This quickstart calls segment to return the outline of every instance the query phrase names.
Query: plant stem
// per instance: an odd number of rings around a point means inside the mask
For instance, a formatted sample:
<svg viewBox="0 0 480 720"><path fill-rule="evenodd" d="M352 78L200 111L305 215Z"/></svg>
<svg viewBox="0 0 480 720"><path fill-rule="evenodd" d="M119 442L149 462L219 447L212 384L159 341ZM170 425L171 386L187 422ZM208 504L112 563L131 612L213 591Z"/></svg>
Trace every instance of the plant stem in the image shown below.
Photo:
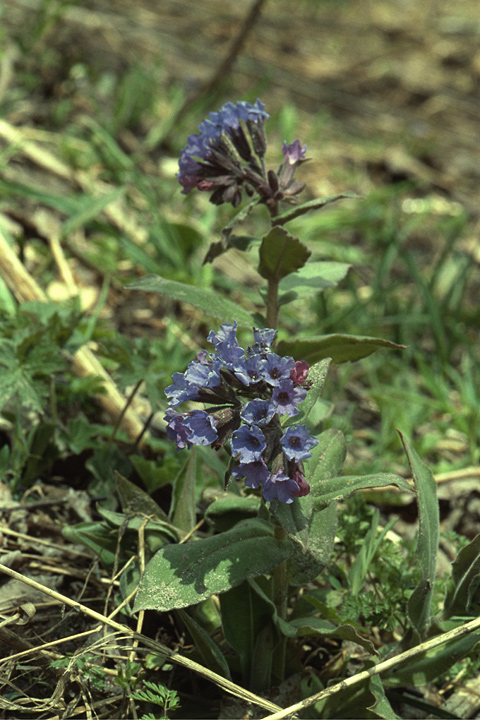
<svg viewBox="0 0 480 720"><path fill-rule="evenodd" d="M287 564L285 560L273 570L272 581L273 601L277 611L277 616L286 621L288 596L287 590L288 586L287 571ZM272 661L272 674L277 682L282 682L284 678L286 653L286 644L287 640L286 636L282 634L278 645L275 649ZM275 525L275 538L278 540L286 540L287 534L286 530L280 525Z"/></svg>
<svg viewBox="0 0 480 720"><path fill-rule="evenodd" d="M266 325L268 328L275 329L277 328L278 312L278 299L279 281L271 278L268 281L266 311Z"/></svg>

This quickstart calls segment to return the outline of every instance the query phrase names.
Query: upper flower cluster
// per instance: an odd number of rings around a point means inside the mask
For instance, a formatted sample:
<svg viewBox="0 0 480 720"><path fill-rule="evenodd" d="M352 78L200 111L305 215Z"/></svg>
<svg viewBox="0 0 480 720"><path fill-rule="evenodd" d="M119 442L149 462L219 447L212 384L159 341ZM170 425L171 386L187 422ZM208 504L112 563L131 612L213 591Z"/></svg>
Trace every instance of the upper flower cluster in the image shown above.
<svg viewBox="0 0 480 720"><path fill-rule="evenodd" d="M188 366L184 373L175 373L172 377L173 382L165 391L170 403L165 416L168 437L176 442L178 449L195 445L211 445L217 449L229 440L232 455L237 462L231 473L236 479L244 478L247 486L255 489L262 488L262 493L267 502L277 498L282 502L291 503L294 497L308 494L310 489L305 480L302 462L311 456L310 450L318 442L303 425L291 425L284 432L279 417L298 415L298 404L306 398L308 363L288 357L282 357L271 351L277 332L270 329L254 329L254 344L245 350L239 346L236 336L237 324L224 323L218 333L211 331L207 339L216 347L213 353L202 351ZM199 401L211 405L205 409L179 413L174 408L185 401Z"/></svg>
<svg viewBox="0 0 480 720"><path fill-rule="evenodd" d="M263 203L272 205L283 198L291 201L305 186L292 180L295 168L305 160L306 145L302 148L298 139L288 146L283 143L284 162L276 173L265 169L264 161L266 142L263 125L269 116L264 109L264 104L257 99L253 105L245 101L239 101L235 104L228 102L216 113L210 113L209 118L201 122L198 128L200 133L189 135L186 146L181 153L177 177L185 194L195 188L212 192L210 199L213 204L231 203L235 208L240 203L243 189L250 195L257 191Z"/></svg>

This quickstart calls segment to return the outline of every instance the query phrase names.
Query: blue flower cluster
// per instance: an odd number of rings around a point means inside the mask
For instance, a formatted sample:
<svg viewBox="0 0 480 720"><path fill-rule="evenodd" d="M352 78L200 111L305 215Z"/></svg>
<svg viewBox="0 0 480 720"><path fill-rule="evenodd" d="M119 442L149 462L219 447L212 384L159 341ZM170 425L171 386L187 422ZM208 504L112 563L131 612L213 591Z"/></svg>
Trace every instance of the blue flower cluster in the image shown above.
<svg viewBox="0 0 480 720"><path fill-rule="evenodd" d="M217 112L210 113L209 118L201 122L198 128L200 133L190 135L180 157L178 179L183 188L183 193L187 194L194 188L206 191L213 191L211 200L215 205L230 201L234 207L241 201L241 184L249 179L251 183L263 182L263 172L262 163L266 147L265 137L263 131L263 122L270 117L264 110L264 104L257 99L253 105L245 101L240 101L235 104L228 102Z"/></svg>
<svg viewBox="0 0 480 720"><path fill-rule="evenodd" d="M186 195L195 188L204 191L211 192L210 201L215 204L230 203L236 208L241 201L243 188L250 196L256 192L267 206L273 206L279 201L296 202L296 197L306 185L293 180L296 167L305 162L306 145L302 147L298 139L289 145L284 142L282 149L284 161L277 172L266 171L264 161L266 142L263 126L269 116L264 109L264 104L257 99L253 105L245 101L239 101L235 104L228 102L217 112L210 113L209 118L202 121L198 127L200 132L189 136L185 147L181 152L177 177Z"/></svg>
<svg viewBox="0 0 480 720"><path fill-rule="evenodd" d="M308 494L311 490L305 480L302 463L311 456L311 450L318 442L303 425L291 425L284 431L280 422L280 416L293 417L299 413L298 404L305 399L307 392L308 363L288 357L282 357L271 351L277 332L271 329L254 329L254 344L245 351L237 342L237 324L224 323L217 334L212 330L207 338L216 350L210 354L202 350L183 373L174 373L171 384L165 391L170 403L165 415L167 436L175 442L178 449L189 448L193 445L211 445L217 449L229 441L232 456L236 462L231 474L238 479L245 478L245 486L262 490L263 497L269 502L275 499L285 503L293 502L294 497ZM197 401L210 405L204 410L196 409L182 413L173 409L185 401Z"/></svg>

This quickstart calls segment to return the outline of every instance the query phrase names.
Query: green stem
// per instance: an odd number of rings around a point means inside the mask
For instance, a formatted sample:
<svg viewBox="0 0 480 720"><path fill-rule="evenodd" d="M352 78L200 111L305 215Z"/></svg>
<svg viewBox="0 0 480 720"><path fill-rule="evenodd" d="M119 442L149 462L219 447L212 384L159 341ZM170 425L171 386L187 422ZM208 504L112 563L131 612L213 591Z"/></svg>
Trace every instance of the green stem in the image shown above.
<svg viewBox="0 0 480 720"><path fill-rule="evenodd" d="M278 314L278 300L279 280L270 278L268 281L266 311L266 325L268 328L275 329L277 328Z"/></svg>
<svg viewBox="0 0 480 720"><path fill-rule="evenodd" d="M276 607L277 614L282 620L286 620L287 614L288 592L287 564L285 560L273 570L272 581L273 601ZM277 682L281 682L284 680L287 638L282 633L279 644L276 648L272 661L272 674ZM287 536L286 530L281 525L275 525L275 539L285 541Z"/></svg>

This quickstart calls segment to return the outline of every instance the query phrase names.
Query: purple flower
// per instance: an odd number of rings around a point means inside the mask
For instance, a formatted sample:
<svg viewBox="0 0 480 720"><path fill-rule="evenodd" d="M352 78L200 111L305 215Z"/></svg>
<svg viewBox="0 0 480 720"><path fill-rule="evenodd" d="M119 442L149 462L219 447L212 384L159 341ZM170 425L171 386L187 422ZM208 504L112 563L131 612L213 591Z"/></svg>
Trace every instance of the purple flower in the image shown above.
<svg viewBox="0 0 480 720"><path fill-rule="evenodd" d="M232 475L237 479L245 478L245 485L253 489L258 489L260 485L264 484L270 475L270 473L267 466L263 460L259 460L251 463L241 463L232 469Z"/></svg>
<svg viewBox="0 0 480 720"><path fill-rule="evenodd" d="M217 359L213 361L208 361L202 356L202 360L197 359L193 361L188 365L184 375L186 381L189 385L197 388L208 387L217 387L221 385L221 381L220 370L222 366L221 360Z"/></svg>
<svg viewBox="0 0 480 720"><path fill-rule="evenodd" d="M167 422L166 432L169 439L174 440L178 449L189 448L193 445L210 445L216 440L218 436L213 417L203 410L194 410L189 413L179 413L168 407L164 418Z"/></svg>
<svg viewBox="0 0 480 720"><path fill-rule="evenodd" d="M189 432L183 423L187 413L181 414L169 407L166 412L164 419L167 423L166 430L167 437L175 442L177 449L184 449L187 445Z"/></svg>
<svg viewBox="0 0 480 720"><path fill-rule="evenodd" d="M232 434L231 443L232 453L234 457L238 457L241 463L248 464L262 459L262 453L266 447L266 441L264 436L260 429L255 426L250 427L243 425Z"/></svg>
<svg viewBox="0 0 480 720"><path fill-rule="evenodd" d="M262 186L265 182L262 164L266 146L262 123L270 116L264 111L264 106L258 99L253 105L242 100L235 104L228 102L217 113L210 113L209 119L202 121L198 127L200 133L189 135L186 146L181 152L177 177L183 188L182 192L186 194L196 187L201 190L213 191L210 199L215 205L230 201L235 208L241 200L241 187L243 183Z"/></svg>
<svg viewBox="0 0 480 720"><path fill-rule="evenodd" d="M169 399L171 407L174 407L187 400L198 400L198 386L188 383L183 373L175 372L172 377L173 383L165 389L165 393Z"/></svg>
<svg viewBox="0 0 480 720"><path fill-rule="evenodd" d="M259 329L254 327L254 334L255 344L247 349L247 356L251 357L261 353L271 352L271 347L277 335L277 330L266 328Z"/></svg>
<svg viewBox="0 0 480 720"><path fill-rule="evenodd" d="M293 425L288 427L281 440L281 444L283 449L284 455L290 460L294 460L297 462L301 462L312 456L312 453L308 451L318 443L318 439L310 435L307 429L304 425Z"/></svg>
<svg viewBox="0 0 480 720"><path fill-rule="evenodd" d="M285 140L283 143L282 150L284 157L285 161L289 163L290 165L294 165L304 160L305 160L307 145L301 146L300 141L297 139L288 146Z"/></svg>
<svg viewBox="0 0 480 720"><path fill-rule="evenodd" d="M194 445L211 445L217 438L218 434L215 425L214 418L208 412L201 410L194 410L188 413L183 423L189 433L188 438L188 442Z"/></svg>
<svg viewBox="0 0 480 720"><path fill-rule="evenodd" d="M299 386L294 384L290 379L280 380L280 383L274 388L272 398L272 403L277 413L281 415L287 415L291 417L297 415L299 411L296 405L306 398L306 390Z"/></svg>
<svg viewBox="0 0 480 720"><path fill-rule="evenodd" d="M302 497L308 495L310 492L310 485L306 482L305 477L302 471L297 468L294 473L292 479L296 482L299 487L298 491L292 494L297 497Z"/></svg>
<svg viewBox="0 0 480 720"><path fill-rule="evenodd" d="M243 384L248 385L250 381L247 371L244 349L239 346L236 336L237 328L236 320L233 325L228 323L222 324L218 333L210 332L207 339L214 345L217 353L223 364L235 374Z"/></svg>
<svg viewBox="0 0 480 720"><path fill-rule="evenodd" d="M305 361L296 361L295 365L290 374L290 379L295 383L299 384L303 384L306 380L308 376L309 368L309 364Z"/></svg>
<svg viewBox="0 0 480 720"><path fill-rule="evenodd" d="M300 488L296 481L288 476L283 470L278 470L267 479L263 486L262 494L266 501L271 502L276 499L283 503L289 504L293 502L295 494L299 492Z"/></svg>
<svg viewBox="0 0 480 720"><path fill-rule="evenodd" d="M262 378L270 385L275 386L280 385L281 381L289 378L292 371L295 366L295 361L290 356L282 357L274 353L268 353L263 359L260 365Z"/></svg>
<svg viewBox="0 0 480 720"><path fill-rule="evenodd" d="M272 418L275 413L275 411L270 402L267 400L256 399L245 404L240 414L242 420L249 425L266 425Z"/></svg>

